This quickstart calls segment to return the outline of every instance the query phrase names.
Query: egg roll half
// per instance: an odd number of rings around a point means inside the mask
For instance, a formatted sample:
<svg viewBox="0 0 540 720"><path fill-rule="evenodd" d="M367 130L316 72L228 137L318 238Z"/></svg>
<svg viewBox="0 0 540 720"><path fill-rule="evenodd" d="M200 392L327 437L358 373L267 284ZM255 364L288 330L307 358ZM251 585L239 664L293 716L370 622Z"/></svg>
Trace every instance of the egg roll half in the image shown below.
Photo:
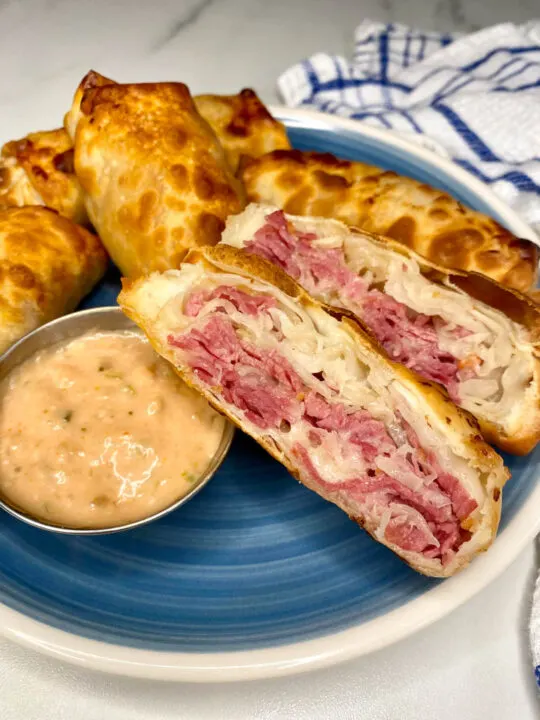
<svg viewBox="0 0 540 720"><path fill-rule="evenodd" d="M425 379L443 385L454 402L475 415L486 438L506 451L521 454L529 453L540 440L540 307L528 297L479 274L455 270L451 272L430 262L394 240L374 235L330 219L288 215L273 207L251 204L240 214L229 219L221 242L245 249L274 263L293 277L315 298L325 304L345 309L355 314L395 361L402 363Z"/></svg>

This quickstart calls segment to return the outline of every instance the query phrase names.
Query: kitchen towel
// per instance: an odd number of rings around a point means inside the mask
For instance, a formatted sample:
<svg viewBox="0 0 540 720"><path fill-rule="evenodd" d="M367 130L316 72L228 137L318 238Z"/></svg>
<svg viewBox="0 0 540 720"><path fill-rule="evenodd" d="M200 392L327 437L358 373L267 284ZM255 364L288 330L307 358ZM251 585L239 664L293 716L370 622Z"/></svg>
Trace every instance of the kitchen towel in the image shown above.
<svg viewBox="0 0 540 720"><path fill-rule="evenodd" d="M518 26L508 23L495 26L467 35L427 32L400 25L366 21L356 29L354 59L350 61L341 56L318 53L287 70L278 80L278 90L288 106L310 106L322 111L335 113L407 135L436 151L450 156L453 160L490 185L492 189L540 232L540 20Z"/></svg>
<svg viewBox="0 0 540 720"><path fill-rule="evenodd" d="M438 153L445 155L490 185L494 191L540 232L540 20L517 26L509 23L495 26L467 35L443 34L412 29L402 25L366 21L356 29L354 58L351 62L343 57L318 53L287 70L278 80L278 90L288 106L311 106L321 111L335 113L403 134ZM530 628L531 649L537 683L540 688L540 575L533 599Z"/></svg>

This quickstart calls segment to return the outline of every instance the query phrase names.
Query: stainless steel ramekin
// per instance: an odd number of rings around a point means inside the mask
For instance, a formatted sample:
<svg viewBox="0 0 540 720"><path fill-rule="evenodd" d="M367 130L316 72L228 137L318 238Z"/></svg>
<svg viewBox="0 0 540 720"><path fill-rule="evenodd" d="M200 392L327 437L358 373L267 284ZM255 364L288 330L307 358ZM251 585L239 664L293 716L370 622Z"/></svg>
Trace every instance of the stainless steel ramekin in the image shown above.
<svg viewBox="0 0 540 720"><path fill-rule="evenodd" d="M140 332L136 325L124 315L118 306L96 308L72 313L50 322L23 337L0 357L0 381L4 380L16 367L39 351L66 340L72 339L87 332L96 331L135 330ZM128 530L144 525L160 518L182 506L195 496L210 480L217 470L226 456L231 444L234 433L234 426L227 421L220 444L215 455L204 472L188 494L182 497L169 506L150 516L124 525L98 528L72 528L53 524L28 514L24 509L16 507L0 494L0 507L20 520L38 528L59 533L79 535L91 535L104 534Z"/></svg>

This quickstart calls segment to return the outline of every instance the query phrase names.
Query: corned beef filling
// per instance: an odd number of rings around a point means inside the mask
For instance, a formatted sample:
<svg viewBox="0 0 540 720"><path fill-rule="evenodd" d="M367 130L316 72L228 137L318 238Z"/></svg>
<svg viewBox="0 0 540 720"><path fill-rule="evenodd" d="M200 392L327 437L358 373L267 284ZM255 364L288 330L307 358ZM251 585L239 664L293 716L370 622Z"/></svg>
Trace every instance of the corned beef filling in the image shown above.
<svg viewBox="0 0 540 720"><path fill-rule="evenodd" d="M405 550L418 552L429 558L439 558L445 565L469 535L459 524L477 506L453 476L443 471L434 455L423 451L413 430L397 412L396 423L401 429L395 441L383 423L364 410L354 411L337 399L330 401L304 382L285 357L276 350L260 349L241 336L227 312L230 302L236 311L251 316L264 314L277 303L273 298L263 295L254 295L230 286L222 286L210 291L193 291L184 304L184 314L195 319L209 302L214 304L210 313L184 333L168 337L169 344L181 350L199 379L220 394L224 401L239 410L242 416L261 430L280 431L280 443L292 453L314 484L330 495L346 497L359 508L359 515L379 518L383 537ZM338 481L322 467L315 468L314 454L330 443L334 467L357 465L360 471ZM302 442L292 430L300 429Z"/></svg>
<svg viewBox="0 0 540 720"><path fill-rule="evenodd" d="M413 370L426 379L443 384L455 402L459 401L458 390L460 365L458 360L449 353L440 348L437 330L446 325L444 319L416 313L380 290L370 287L366 281L356 275L346 266L342 250L314 247L311 242L317 237L313 234L299 232L290 227L282 211L276 211L266 216L266 224L256 232L252 240L245 244L245 250L263 257L282 268L314 295L332 300L336 298L344 305L353 306L356 312L371 330L391 358ZM458 327L457 334L464 330Z"/></svg>

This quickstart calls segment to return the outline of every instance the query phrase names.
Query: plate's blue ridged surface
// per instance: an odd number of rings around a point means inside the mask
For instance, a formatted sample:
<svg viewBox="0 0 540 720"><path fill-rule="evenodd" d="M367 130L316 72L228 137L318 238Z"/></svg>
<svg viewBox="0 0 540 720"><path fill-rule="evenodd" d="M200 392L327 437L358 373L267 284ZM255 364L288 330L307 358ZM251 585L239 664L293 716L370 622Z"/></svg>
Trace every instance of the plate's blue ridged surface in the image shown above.
<svg viewBox="0 0 540 720"><path fill-rule="evenodd" d="M3 513L0 531L0 602L55 627L96 639L155 650L200 651L237 650L289 643L334 632L386 613L433 587L436 582L420 576L363 533L343 513L303 488L249 439L238 433L226 462L207 487L188 504L162 520L135 531L100 537L75 537L56 535L34 529ZM345 131L338 133L295 126L289 130L295 147L329 152L383 166L444 188L476 209L487 210L480 195L466 194L455 180L399 150ZM506 458L514 477L506 489L502 527L516 514L533 488L540 450L527 458ZM114 304L119 280L113 269L85 306Z"/></svg>

